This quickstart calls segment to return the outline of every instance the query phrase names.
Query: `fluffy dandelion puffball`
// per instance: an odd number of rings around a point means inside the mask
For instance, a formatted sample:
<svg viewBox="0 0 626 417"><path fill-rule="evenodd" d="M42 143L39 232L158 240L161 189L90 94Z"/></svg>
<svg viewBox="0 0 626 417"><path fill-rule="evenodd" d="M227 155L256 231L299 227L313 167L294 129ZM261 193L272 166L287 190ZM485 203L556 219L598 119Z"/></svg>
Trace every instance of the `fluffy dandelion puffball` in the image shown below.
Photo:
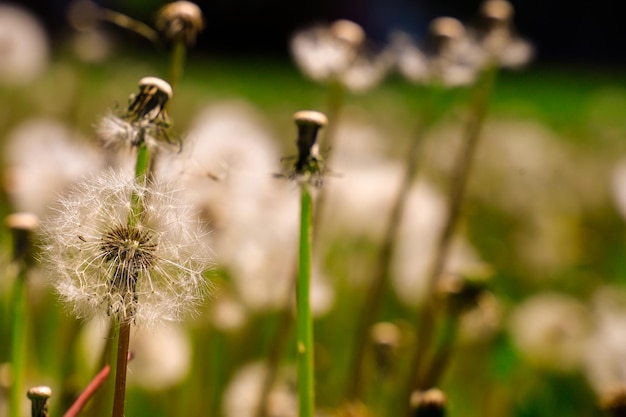
<svg viewBox="0 0 626 417"><path fill-rule="evenodd" d="M179 320L201 301L207 287L203 273L210 264L209 250L203 243L204 230L179 193L167 184L156 181L143 184L132 177L110 171L86 179L78 184L69 195L61 198L55 212L42 223L43 241L43 256L57 292L79 318L96 318L114 314L124 319L133 319L136 323L149 324L154 322ZM141 214L134 215L137 199L142 206Z"/></svg>

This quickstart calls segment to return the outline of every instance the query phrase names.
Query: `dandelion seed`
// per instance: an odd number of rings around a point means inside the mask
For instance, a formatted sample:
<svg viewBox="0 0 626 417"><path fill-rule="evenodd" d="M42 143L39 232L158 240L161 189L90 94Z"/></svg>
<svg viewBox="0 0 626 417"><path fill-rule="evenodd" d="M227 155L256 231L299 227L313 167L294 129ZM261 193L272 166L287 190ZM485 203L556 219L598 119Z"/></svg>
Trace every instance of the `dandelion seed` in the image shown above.
<svg viewBox="0 0 626 417"><path fill-rule="evenodd" d="M209 265L208 249L201 243L204 232L192 215L190 208L183 203L179 193L158 181L143 184L110 171L90 178L77 185L69 196L62 198L55 213L43 222L44 258L51 273L50 278L62 299L68 303L79 318L95 318L115 314L124 319L133 318L136 322L147 323L179 319L201 301L206 285L202 274ZM139 216L132 217L131 196L140 199L143 209Z"/></svg>

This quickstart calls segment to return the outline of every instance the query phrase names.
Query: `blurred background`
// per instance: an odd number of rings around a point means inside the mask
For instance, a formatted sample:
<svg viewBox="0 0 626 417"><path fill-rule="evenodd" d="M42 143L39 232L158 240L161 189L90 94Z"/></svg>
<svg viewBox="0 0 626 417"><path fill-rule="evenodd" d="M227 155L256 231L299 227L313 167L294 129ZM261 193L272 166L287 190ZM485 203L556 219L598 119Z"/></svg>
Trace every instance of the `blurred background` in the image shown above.
<svg viewBox="0 0 626 417"><path fill-rule="evenodd" d="M626 140L626 26L614 0L579 1L513 0L515 29L534 46L535 57L524 69L499 71L470 181L451 268L488 275L484 300L463 314L450 364L440 382L449 399L451 417L607 416L600 403L615 388L626 397ZM128 416L188 416L205 409L207 416L253 417L269 354L280 351L275 415L295 417L294 328L284 327L295 242L293 190L270 175L282 170L281 157L295 155L293 113L303 109L329 110L329 85L313 81L296 66L289 45L292 35L302 28L343 18L360 23L373 46L385 47L392 32L402 30L420 41L434 18L448 15L470 23L481 2L477 0L324 0L319 1L199 0L207 26L188 53L184 74L168 109L177 135L199 141L193 159L176 174L191 182L185 186L214 229L209 243L216 253L216 268L210 274L216 290L196 318L153 333L140 329L129 389ZM373 340L368 342L368 388L364 399L376 417L399 415L400 401L389 401L400 389L412 345L419 337L413 325L424 274L446 207L446 195L452 166L476 92L472 87L432 90L391 71L366 91L345 90L331 160L327 217L322 222L317 258L316 365L320 416L347 417L341 410L353 335L393 197L406 163L406 151L427 111L440 112L421 142L418 173L398 238L398 253L391 262L389 289L378 319L391 324L400 341L393 346L391 379L377 374ZM11 4L33 13L43 28L0 7L0 133L2 180L0 215L26 210L44 217L56 196L85 174L120 161L100 150L94 128L103 115L123 107L143 76L168 77L170 49L105 21L86 30L67 22L69 1L26 0ZM95 373L94 354L101 348L102 330L70 316L35 265L29 283L31 310L28 384L50 383L55 392L54 415L60 415ZM3 226L0 236L0 341L9 340L11 287L14 277L9 230ZM123 0L96 3L154 26L156 12L166 1ZM0 417L7 415L9 346L0 342Z"/></svg>

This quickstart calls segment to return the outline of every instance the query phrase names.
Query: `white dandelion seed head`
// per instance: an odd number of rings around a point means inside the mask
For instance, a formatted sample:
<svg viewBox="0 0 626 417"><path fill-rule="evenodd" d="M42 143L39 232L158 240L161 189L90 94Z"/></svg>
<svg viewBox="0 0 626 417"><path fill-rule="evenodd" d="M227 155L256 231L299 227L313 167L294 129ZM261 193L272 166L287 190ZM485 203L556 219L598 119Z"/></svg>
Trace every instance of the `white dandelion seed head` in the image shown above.
<svg viewBox="0 0 626 417"><path fill-rule="evenodd" d="M517 306L510 317L509 328L513 343L523 357L532 365L541 369L550 369L560 371L569 371L578 369L582 363L585 344L590 329L589 314L588 310L584 304L570 296L564 294L549 292L545 292L534 295Z"/></svg>
<svg viewBox="0 0 626 417"><path fill-rule="evenodd" d="M291 53L296 64L304 75L317 82L337 81L350 90L354 92L364 91L373 87L382 81L391 65L391 55L384 53L375 53L367 43L364 31L358 24L347 20L338 20L329 25L318 25L298 31L291 39L290 44Z"/></svg>
<svg viewBox="0 0 626 417"><path fill-rule="evenodd" d="M393 33L390 48L395 55L395 64L398 72L410 82L423 84L438 83L448 87L459 87L471 84L476 80L479 67L479 61L483 59L482 50L466 36L463 27L454 29L454 24L452 29L436 29L444 32L438 35L439 39L429 39L422 45L416 44L409 35L401 32ZM429 47L428 41L439 44L438 48Z"/></svg>
<svg viewBox="0 0 626 417"><path fill-rule="evenodd" d="M180 384L188 375L191 368L192 354L192 348L189 333L180 324L170 323L154 329L137 329L132 335L129 348L135 358L129 364L128 383L152 391L162 391Z"/></svg>
<svg viewBox="0 0 626 417"><path fill-rule="evenodd" d="M28 84L43 73L48 64L49 48L47 37L44 29L35 16L21 7L5 4L0 4L0 83L11 86Z"/></svg>
<svg viewBox="0 0 626 417"><path fill-rule="evenodd" d="M398 240L396 252L392 261L393 278L391 282L392 286L400 300L411 307L422 303L426 295L428 272L435 255L438 237L444 225L447 207L444 197L434 187L424 180L420 180L410 189L398 234ZM446 261L444 272L461 275L481 270L485 267L478 255L467 240L460 233L453 238L449 257Z"/></svg>
<svg viewBox="0 0 626 417"><path fill-rule="evenodd" d="M5 185L15 209L22 211L29 211L41 216L45 214L49 206L56 196L72 183L85 175L103 168L105 164L105 159L101 151L90 145L82 138L71 132L67 126L55 120L39 118L25 121L9 133L3 158L8 170L5 176Z"/></svg>
<svg viewBox="0 0 626 417"><path fill-rule="evenodd" d="M54 214L42 221L43 243L43 258L50 272L49 278L62 300L66 302L77 317L90 319L112 314L131 315L136 323L150 324L162 321L179 321L202 300L207 286L203 273L210 265L210 252L204 241L205 232L180 193L164 182L156 181L143 186L133 178L109 171L88 178L76 185L70 194L60 199ZM142 202L143 212L133 223L129 223L133 195Z"/></svg>
<svg viewBox="0 0 626 417"><path fill-rule="evenodd" d="M585 345L584 364L583 371L593 390L599 395L603 395L608 391L624 385L626 381L626 334L623 329L626 324L626 294L623 289L617 286L604 286L595 291L591 299L591 304L593 315L593 329Z"/></svg>
<svg viewBox="0 0 626 417"><path fill-rule="evenodd" d="M225 417L253 417L258 408L264 382L269 368L265 362L254 362L247 365L237 371L226 388L223 399L223 406ZM296 393L294 389L293 370L289 368L281 368L278 377L268 396L266 414L270 416L293 417L298 416L298 405Z"/></svg>

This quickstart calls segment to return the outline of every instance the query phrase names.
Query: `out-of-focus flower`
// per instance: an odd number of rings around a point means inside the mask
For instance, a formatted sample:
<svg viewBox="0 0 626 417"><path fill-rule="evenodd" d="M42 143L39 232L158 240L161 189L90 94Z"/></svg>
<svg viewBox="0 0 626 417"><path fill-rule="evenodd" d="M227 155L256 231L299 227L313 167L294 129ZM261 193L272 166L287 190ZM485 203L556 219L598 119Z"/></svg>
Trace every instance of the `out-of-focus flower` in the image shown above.
<svg viewBox="0 0 626 417"><path fill-rule="evenodd" d="M157 391L168 389L181 383L187 376L191 367L192 355L192 349L189 334L179 325L171 323L152 329L137 329L131 337L130 348L134 358L129 364L129 373L128 384L137 385L148 390Z"/></svg>
<svg viewBox="0 0 626 417"><path fill-rule="evenodd" d="M626 323L626 293L623 288L606 286L599 289L594 293L591 300L594 328L585 347L585 355L584 370L586 377L594 391L601 397L614 390L626 386L626 334L624 330Z"/></svg>
<svg viewBox="0 0 626 417"><path fill-rule="evenodd" d="M424 181L418 181L411 189L408 195L404 213L398 235L397 247L392 266L393 271L392 284L399 298L408 305L416 305L422 303L426 294L428 273L435 254L439 234L444 225L446 208L443 196L429 184ZM444 268L445 273L464 275L473 275L481 272L485 269L485 265L471 246L460 234L453 239L450 252Z"/></svg>
<svg viewBox="0 0 626 417"><path fill-rule="evenodd" d="M597 178L609 178L610 166L589 155L588 150L577 146L536 121L520 119L501 119L487 122L484 127L482 140L469 184L472 198L515 220L507 232L513 235L514 242L513 251L521 267L528 272L527 277L544 280L554 273L580 261L584 255L580 220L586 211L593 211L604 208L608 199L608 187L603 183L599 184ZM451 165L450 149L456 149L462 128L454 124L448 124L432 131L431 138L423 148L425 159L439 170L450 173Z"/></svg>
<svg viewBox="0 0 626 417"><path fill-rule="evenodd" d="M257 362L246 365L235 374L225 390L223 408L226 417L255 417L261 396L262 388L268 371L266 363ZM267 403L267 416L293 417L298 416L298 404L295 389L295 381L289 369L283 369L269 395Z"/></svg>
<svg viewBox="0 0 626 417"><path fill-rule="evenodd" d="M70 184L87 174L103 168L105 164L104 154L74 134L62 123L47 119L32 119L24 122L9 133L6 147L3 157L7 170L5 174L5 186L16 210L32 212L40 216L44 215L54 198Z"/></svg>
<svg viewBox="0 0 626 417"><path fill-rule="evenodd" d="M19 7L6 4L0 4L0 85L25 85L31 82L44 72L48 63L49 47L46 33L37 19L29 12Z"/></svg>
<svg viewBox="0 0 626 417"><path fill-rule="evenodd" d="M187 1L176 1L165 5L158 11L155 26L169 41L182 41L189 45L195 44L196 38L199 32L203 30L204 24L202 13L199 7L194 3Z"/></svg>
<svg viewBox="0 0 626 417"><path fill-rule="evenodd" d="M534 50L531 44L527 41L518 36L513 26L513 20L514 8L508 0L485 0L481 5L478 19L469 29L469 33L472 40L478 47L478 52L482 54L481 60L483 64L495 63L501 67L512 68L520 68L527 64L532 58Z"/></svg>
<svg viewBox="0 0 626 417"><path fill-rule="evenodd" d="M571 371L581 366L585 349L585 342L590 330L590 317L586 306L579 301L569 296L563 294L546 292L532 296L516 307L511 316L509 327L514 344L525 359L531 364L540 368L562 371Z"/></svg>
<svg viewBox="0 0 626 417"><path fill-rule="evenodd" d="M101 19L103 18L103 11L95 2L88 0L74 0L68 5L67 18L69 23L76 31L72 35L71 41L75 53L78 58L84 62L93 63L103 62L111 55L113 47L113 41L100 26Z"/></svg>
<svg viewBox="0 0 626 417"><path fill-rule="evenodd" d="M399 72L411 82L428 84L433 83L439 83L451 87L471 84L476 78L478 69L475 47L468 38L463 24L456 19L449 17L436 18L431 24L429 34L423 45L419 46L407 35L403 33L397 33L392 36L391 47L396 56L396 65Z"/></svg>
<svg viewBox="0 0 626 417"><path fill-rule="evenodd" d="M367 44L364 31L358 24L347 20L338 20L329 25L319 25L304 29L296 33L292 38L290 44L292 55L299 69L307 76L315 81L324 83L337 82L352 91L363 91L371 88L380 83L386 74L391 64L391 56L385 52L375 53Z"/></svg>
<svg viewBox="0 0 626 417"><path fill-rule="evenodd" d="M180 193L172 189L165 183L157 181L142 184L129 177L111 171L92 176L79 183L70 194L61 199L55 213L42 222L43 241L42 256L48 268L50 280L60 296L79 318L100 318L117 313L121 319L133 319L138 323L150 324L155 322L180 320L186 312L192 311L203 298L207 285L203 273L209 265L208 249L203 240L204 231ZM133 211L133 198L141 204L141 214Z"/></svg>
<svg viewBox="0 0 626 417"><path fill-rule="evenodd" d="M212 307L210 317L214 327L225 332L232 332L241 329L245 324L247 320L247 313L245 307L231 296L227 294L220 293L212 303Z"/></svg>
<svg viewBox="0 0 626 417"><path fill-rule="evenodd" d="M181 154L162 160L160 175L178 177L192 201L212 226L214 233L210 236L217 262L227 270L233 281L236 291L246 308L255 311L285 307L290 299L295 268L299 219L298 193L293 183L274 178L280 162L280 154L271 136L263 125L260 116L249 105L239 102L230 102L209 107L200 112L193 123ZM323 283L319 293L315 289L322 278L319 274L313 274L312 295L321 295L319 305L312 299L314 312L326 311L330 295Z"/></svg>

